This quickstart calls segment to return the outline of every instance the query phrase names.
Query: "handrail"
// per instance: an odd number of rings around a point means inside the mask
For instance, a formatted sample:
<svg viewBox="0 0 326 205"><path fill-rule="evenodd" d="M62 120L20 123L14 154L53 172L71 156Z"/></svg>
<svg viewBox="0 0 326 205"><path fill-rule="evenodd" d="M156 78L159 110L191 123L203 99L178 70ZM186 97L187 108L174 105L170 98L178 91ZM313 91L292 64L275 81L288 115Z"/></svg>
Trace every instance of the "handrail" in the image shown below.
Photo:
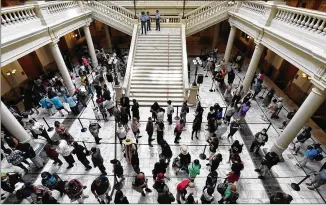
<svg viewBox="0 0 326 205"><path fill-rule="evenodd" d="M185 14L185 18L187 19L191 18L196 15L200 13L204 12L208 9L214 7L215 7L220 4L224 3L225 1L214 1L210 2L200 7Z"/></svg>
<svg viewBox="0 0 326 205"><path fill-rule="evenodd" d="M15 24L20 23L31 20L31 19L35 19L39 18L36 14L34 5L23 5L21 6L17 6L5 8L1 8L1 25L4 26L17 25Z"/></svg>
<svg viewBox="0 0 326 205"><path fill-rule="evenodd" d="M1 8L1 15L9 12L14 12L24 10L31 9L35 8L35 5L31 5L33 4L29 5L25 5L13 6Z"/></svg>
<svg viewBox="0 0 326 205"><path fill-rule="evenodd" d="M125 92L126 96L129 96L129 90L130 92L129 86L130 88L130 82L133 65L135 53L136 53L136 45L139 31L138 33L138 30L139 24L135 22L134 23L134 24L132 36L128 58L126 72L124 82L122 88Z"/></svg>
<svg viewBox="0 0 326 205"><path fill-rule="evenodd" d="M182 50L182 57L183 75L183 81L184 97L186 101L188 98L189 83L188 80L188 61L187 57L186 40L186 28L185 24L182 24L181 27L181 32Z"/></svg>
<svg viewBox="0 0 326 205"><path fill-rule="evenodd" d="M161 15L161 23L180 23L181 19L180 16L169 16ZM150 18L151 22L155 22L155 17L154 15L150 15Z"/></svg>
<svg viewBox="0 0 326 205"><path fill-rule="evenodd" d="M113 1L96 1L99 2L110 7L110 6L114 6L120 10L121 12L121 10L125 12L127 13L123 13L129 17L133 18L135 14L129 10L117 4L112 2ZM137 17L138 17L137 13L136 16ZM130 15L127 15L128 14Z"/></svg>

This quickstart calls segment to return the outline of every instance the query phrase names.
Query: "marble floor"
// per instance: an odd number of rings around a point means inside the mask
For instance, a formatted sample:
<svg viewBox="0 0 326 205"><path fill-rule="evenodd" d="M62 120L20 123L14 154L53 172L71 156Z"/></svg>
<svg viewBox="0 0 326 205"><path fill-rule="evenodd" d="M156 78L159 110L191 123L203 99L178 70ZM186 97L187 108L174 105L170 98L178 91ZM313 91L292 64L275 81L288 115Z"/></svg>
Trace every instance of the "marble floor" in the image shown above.
<svg viewBox="0 0 326 205"><path fill-rule="evenodd" d="M293 190L289 184L298 182L311 172L318 170L325 161L307 164L307 168L301 169L294 165L302 158L302 151L296 157L288 148L283 155L285 161L273 167L270 178L265 180L257 179L258 175L254 170L259 164L261 157L254 157L247 149L254 134L264 128L268 128L269 140L264 147L269 149L277 139L282 131L277 128L287 114L281 112L279 120L263 121L260 116L265 114L266 110L260 106L262 100L257 97L257 101L252 101L252 106L246 116L241 129L234 136L230 141L226 137L229 129L223 134L217 151L222 154L223 160L218 169L219 179L221 183L230 169L230 164L227 163L228 151L233 140L238 140L245 145L241 156L244 166L237 188L240 195L237 203L269 203L269 196L275 193L275 190L280 190L291 195L294 199L291 203L325 203L326 195L326 186L322 186L316 191L309 190L303 183L299 192ZM43 124L45 119L49 125L53 127L54 121L59 121L69 126L69 130L76 140L85 142L88 149L94 146L100 148L111 184L114 182L110 160L115 157L120 160L125 170L126 181L122 190L127 197L130 203L157 203L157 192L153 190L153 192L144 197L133 189L131 185L135 173L123 156L120 143L116 145L114 135L115 131L114 120L111 116L108 122L100 121L101 128L100 135L102 144L96 145L94 139L89 131L81 132L82 126L88 128L90 122L95 119L92 109L94 106L90 100L87 106L78 117L79 120L72 116L59 117L59 112L50 117L43 109L40 114L32 116ZM208 92L212 85L211 74L207 73L209 77L204 77L204 82L200 87L199 95L203 107L205 107L202 128L198 139L191 141L192 122L194 118L194 108L191 107L187 119L186 129L181 136L180 145L173 144L174 138L173 132L175 125L175 120L170 127L166 122L165 127L164 139L170 144L174 158L180 153L180 146L184 144L188 146L193 160L198 158L202 166L200 175L195 180L196 187L190 191L194 193L195 198L199 200L209 170L206 165L207 161L199 159L199 155L203 152L206 144L205 138L207 134L205 130L208 108L217 102L223 107L228 106L219 90L214 92ZM75 158L76 162L74 168L67 170L65 161L62 167L53 165L50 159L43 168L30 174L36 175L34 184L40 184L41 180L40 173L44 171L55 172L62 178L66 180L77 178L87 187L84 191L91 196L86 199L84 203L98 203L90 190L90 185L100 172L96 167L86 172L83 165ZM140 160L140 169L148 178L149 187L152 187L153 181L151 173L155 163L161 150L156 141L153 141L154 148L147 145L147 135L145 131L146 121L151 114L148 107L140 107L140 135L138 151ZM167 174L171 179L167 183L171 191L175 196L177 183L188 177L183 173L176 174L170 164ZM20 168L11 166L4 159L1 164L2 170L23 172ZM59 197L59 192L53 191L53 195L57 198L60 203L71 203L67 196ZM246 68L236 78L234 87L244 78ZM191 74L190 83L194 78L195 68L191 64ZM37 139L34 143L40 145L46 143L41 139ZM215 191L215 203L222 197ZM207 74L200 66L197 73ZM48 133L55 138L54 131ZM128 136L134 136L129 131ZM204 153L209 154L207 148ZM24 199L21 203L28 203ZM220 60L223 55L219 55ZM311 141L304 144L308 145Z"/></svg>

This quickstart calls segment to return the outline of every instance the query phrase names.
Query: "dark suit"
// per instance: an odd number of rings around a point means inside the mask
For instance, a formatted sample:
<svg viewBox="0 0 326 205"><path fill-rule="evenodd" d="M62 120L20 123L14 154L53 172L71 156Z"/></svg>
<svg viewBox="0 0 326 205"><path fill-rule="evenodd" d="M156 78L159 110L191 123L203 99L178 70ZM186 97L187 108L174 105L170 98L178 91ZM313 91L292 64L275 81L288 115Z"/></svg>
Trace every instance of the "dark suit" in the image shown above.
<svg viewBox="0 0 326 205"><path fill-rule="evenodd" d="M130 102L128 97L121 97L120 100L120 104L121 106L126 108L126 111L129 117L130 118L131 118L130 109Z"/></svg>

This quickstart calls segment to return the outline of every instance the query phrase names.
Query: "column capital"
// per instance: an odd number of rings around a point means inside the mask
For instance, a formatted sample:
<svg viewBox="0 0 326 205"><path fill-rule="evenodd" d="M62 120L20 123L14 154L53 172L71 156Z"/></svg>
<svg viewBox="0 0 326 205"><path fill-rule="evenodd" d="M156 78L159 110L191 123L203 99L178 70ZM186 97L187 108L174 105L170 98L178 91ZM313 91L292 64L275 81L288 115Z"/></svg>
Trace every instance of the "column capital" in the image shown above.
<svg viewBox="0 0 326 205"><path fill-rule="evenodd" d="M50 46L54 47L58 46L59 38L52 38L52 42L50 42Z"/></svg>
<svg viewBox="0 0 326 205"><path fill-rule="evenodd" d="M320 79L316 79L315 75L311 80L311 82L314 86L315 87L311 90L314 91L316 94L321 95L326 95L326 79L324 78Z"/></svg>
<svg viewBox="0 0 326 205"><path fill-rule="evenodd" d="M261 40L257 39L254 39L254 43L256 44L255 47L255 49L259 49L263 48L263 43L262 45Z"/></svg>

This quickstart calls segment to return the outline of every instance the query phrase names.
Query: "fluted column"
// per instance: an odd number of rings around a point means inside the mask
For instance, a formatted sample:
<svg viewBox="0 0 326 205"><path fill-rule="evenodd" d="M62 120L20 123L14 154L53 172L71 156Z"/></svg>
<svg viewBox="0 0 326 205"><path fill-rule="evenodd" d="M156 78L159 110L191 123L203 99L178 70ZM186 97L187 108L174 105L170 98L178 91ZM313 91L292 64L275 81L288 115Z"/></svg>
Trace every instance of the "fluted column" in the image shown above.
<svg viewBox="0 0 326 205"><path fill-rule="evenodd" d="M91 35L89 27L90 24L88 23L87 25L83 26L83 29L85 34L86 40L88 45L89 53L91 57L93 67L96 68L98 66L98 62L95 51Z"/></svg>
<svg viewBox="0 0 326 205"><path fill-rule="evenodd" d="M59 41L57 40L55 41L50 43L50 47L55 60L59 70L63 78L65 84L68 90L69 94L69 95L73 95L75 91L75 88L72 81L65 63L60 50L57 43Z"/></svg>
<svg viewBox="0 0 326 205"><path fill-rule="evenodd" d="M22 143L26 143L31 141L31 137L17 120L13 115L2 101L1 102L1 122L14 137Z"/></svg>
<svg viewBox="0 0 326 205"><path fill-rule="evenodd" d="M231 25L230 33L228 39L227 46L226 48L224 57L226 65L228 64L231 53L234 40L236 32L236 27L233 25Z"/></svg>
<svg viewBox="0 0 326 205"><path fill-rule="evenodd" d="M264 46L261 43L255 42L256 44L255 49L253 54L249 65L247 70L245 78L243 82L243 91L246 93L249 89L253 78L255 73L260 59L263 51Z"/></svg>
<svg viewBox="0 0 326 205"><path fill-rule="evenodd" d="M280 156L287 148L288 146L294 139L305 124L312 116L315 112L325 100L325 93L324 93L319 89L315 87L314 86L306 99L300 107L294 116L286 127L272 147L270 151L272 151L276 153Z"/></svg>

